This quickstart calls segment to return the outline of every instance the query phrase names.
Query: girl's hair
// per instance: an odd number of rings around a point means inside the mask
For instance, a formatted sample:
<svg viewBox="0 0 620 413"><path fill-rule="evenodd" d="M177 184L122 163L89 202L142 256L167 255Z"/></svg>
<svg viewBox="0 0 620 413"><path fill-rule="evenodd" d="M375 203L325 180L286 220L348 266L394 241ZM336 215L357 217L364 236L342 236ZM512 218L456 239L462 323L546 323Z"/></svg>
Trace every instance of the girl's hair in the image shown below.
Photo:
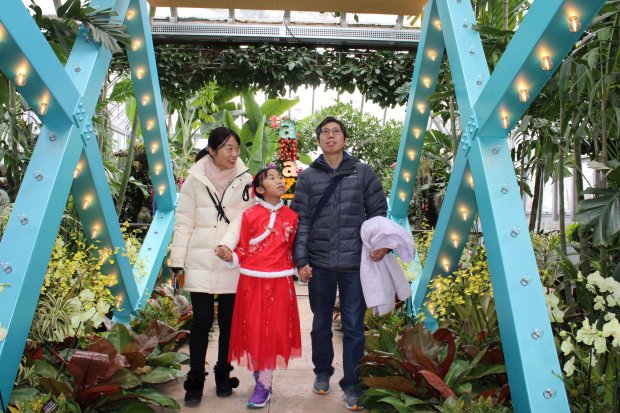
<svg viewBox="0 0 620 413"><path fill-rule="evenodd" d="M263 182L268 175L268 171L272 169L279 173L280 173L279 169L275 168L271 168L267 167L260 170L256 173L253 179L252 185L254 194L254 196L264 199L263 195L257 192L255 188L261 187L263 186Z"/></svg>
<svg viewBox="0 0 620 413"><path fill-rule="evenodd" d="M196 156L195 162L197 162L201 159L208 154L208 148L210 148L214 151L216 151L223 146L227 142L228 138L232 136L236 140L239 145L241 145L240 138L238 134L233 130L229 128L225 127L220 127L213 129L209 135L207 147L203 148Z"/></svg>

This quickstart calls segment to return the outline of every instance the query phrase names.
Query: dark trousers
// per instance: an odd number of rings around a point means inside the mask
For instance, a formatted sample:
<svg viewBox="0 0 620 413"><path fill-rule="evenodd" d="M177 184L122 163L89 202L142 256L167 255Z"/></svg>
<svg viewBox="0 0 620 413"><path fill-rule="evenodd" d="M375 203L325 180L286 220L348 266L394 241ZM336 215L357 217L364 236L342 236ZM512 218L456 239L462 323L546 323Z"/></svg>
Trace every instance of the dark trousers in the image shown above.
<svg viewBox="0 0 620 413"><path fill-rule="evenodd" d="M309 301L314 316L311 334L312 350L312 359L314 366L314 373L317 375L332 376L334 371L332 364L334 358L332 325L336 294L337 289L340 297L340 313L343 332L343 364L344 376L339 383L342 390L348 390L358 385L360 379L358 366L364 354L365 339L364 332L364 320L366 305L362 291L359 271L351 272L338 272L314 267L312 271L312 277L309 282Z"/></svg>
<svg viewBox="0 0 620 413"><path fill-rule="evenodd" d="M193 310L193 321L190 333L189 345L190 355L190 371L204 372L209 335L214 319L214 294L194 292L190 292ZM218 294L218 322L219 330L218 353L218 363L228 363L228 356L231 326L235 299L235 294Z"/></svg>

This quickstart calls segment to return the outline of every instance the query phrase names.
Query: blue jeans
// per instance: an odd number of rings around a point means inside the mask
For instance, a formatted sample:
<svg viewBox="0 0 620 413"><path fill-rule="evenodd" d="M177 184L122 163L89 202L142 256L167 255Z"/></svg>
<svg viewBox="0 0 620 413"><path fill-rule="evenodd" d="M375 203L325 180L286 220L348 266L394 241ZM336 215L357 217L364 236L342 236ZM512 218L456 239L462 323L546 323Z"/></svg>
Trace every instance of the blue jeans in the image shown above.
<svg viewBox="0 0 620 413"><path fill-rule="evenodd" d="M312 350L312 359L314 366L314 374L321 376L331 376L335 372L332 363L334 358L332 325L336 294L337 289L340 297L340 313L343 332L343 364L344 376L339 383L342 390L349 390L358 385L360 376L358 366L364 354L365 339L364 332L364 320L366 305L361 286L359 271L349 272L340 272L319 268L313 268L312 277L309 282L309 296L310 306L314 316L311 334Z"/></svg>

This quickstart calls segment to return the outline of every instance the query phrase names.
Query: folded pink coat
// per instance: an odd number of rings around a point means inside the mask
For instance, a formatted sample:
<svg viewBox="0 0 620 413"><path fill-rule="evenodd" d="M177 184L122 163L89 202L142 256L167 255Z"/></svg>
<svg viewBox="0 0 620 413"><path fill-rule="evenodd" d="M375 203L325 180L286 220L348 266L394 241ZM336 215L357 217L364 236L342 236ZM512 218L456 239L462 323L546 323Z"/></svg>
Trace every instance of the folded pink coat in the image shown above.
<svg viewBox="0 0 620 413"><path fill-rule="evenodd" d="M411 288L401 267L394 254L387 254L382 261L374 262L370 257L370 252L383 248L393 249L402 261L409 262L414 258L416 249L412 234L388 218L382 217L373 217L362 224L361 231L361 237L363 245L360 272L361 283L365 300L373 315L383 315L392 311L395 306L395 297L402 301L410 297L412 293Z"/></svg>

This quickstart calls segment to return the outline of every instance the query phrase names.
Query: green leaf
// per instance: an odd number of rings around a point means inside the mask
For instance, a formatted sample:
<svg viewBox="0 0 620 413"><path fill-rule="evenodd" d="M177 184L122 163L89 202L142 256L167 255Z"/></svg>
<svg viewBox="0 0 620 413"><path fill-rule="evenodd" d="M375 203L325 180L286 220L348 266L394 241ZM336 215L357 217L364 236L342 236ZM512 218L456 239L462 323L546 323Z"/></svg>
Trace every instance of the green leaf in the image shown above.
<svg viewBox="0 0 620 413"><path fill-rule="evenodd" d="M471 380L479 379L488 375L499 374L506 373L506 369L505 365L501 365L497 364L498 365L480 365L472 369L469 373L464 379Z"/></svg>
<svg viewBox="0 0 620 413"><path fill-rule="evenodd" d="M165 408L173 410L178 411L180 408L179 404L173 399L161 393L154 389L150 388L141 388L135 390L135 393L139 395L141 400L145 402L159 406Z"/></svg>
<svg viewBox="0 0 620 413"><path fill-rule="evenodd" d="M39 360L34 360L34 370L39 376L49 378L55 379L58 375L58 369L53 365L47 361L43 359Z"/></svg>
<svg viewBox="0 0 620 413"><path fill-rule="evenodd" d="M263 157L263 150L264 138L263 134L265 121L266 119L264 114L260 123L260 124L253 141L248 162L247 165L250 173L254 174L261 168L265 165L265 161Z"/></svg>
<svg viewBox="0 0 620 413"><path fill-rule="evenodd" d="M21 403L26 404L37 397L41 394L37 388L31 387L19 387L14 389L11 394L11 398L10 403L13 404Z"/></svg>
<svg viewBox="0 0 620 413"><path fill-rule="evenodd" d="M260 108L263 114L268 118L272 116L280 116L301 101L297 96L295 99L286 99L280 98L274 99L270 99L263 103Z"/></svg>
<svg viewBox="0 0 620 413"><path fill-rule="evenodd" d="M118 384L125 389L129 389L137 387L141 385L141 382L138 376L126 368L121 368L109 379L108 384Z"/></svg>
<svg viewBox="0 0 620 413"><path fill-rule="evenodd" d="M126 346L132 341L131 336L126 326L121 323L116 323L108 335L107 339L114 347L118 353L122 353Z"/></svg>
<svg viewBox="0 0 620 413"><path fill-rule="evenodd" d="M165 383L175 379L184 375L180 370L164 367L158 367L150 372L139 377L143 383L149 383L156 384Z"/></svg>

